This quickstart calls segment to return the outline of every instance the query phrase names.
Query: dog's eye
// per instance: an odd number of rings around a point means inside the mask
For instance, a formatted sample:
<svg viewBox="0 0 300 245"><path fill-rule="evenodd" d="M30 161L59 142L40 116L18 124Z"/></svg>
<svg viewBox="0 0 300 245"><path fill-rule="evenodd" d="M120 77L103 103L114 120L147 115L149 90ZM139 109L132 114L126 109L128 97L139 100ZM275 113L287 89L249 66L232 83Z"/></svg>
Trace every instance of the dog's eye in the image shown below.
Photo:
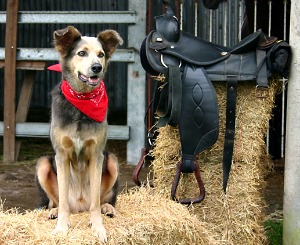
<svg viewBox="0 0 300 245"><path fill-rule="evenodd" d="M104 56L104 53L102 52L100 53L99 53L98 57L101 58L105 57Z"/></svg>
<svg viewBox="0 0 300 245"><path fill-rule="evenodd" d="M86 55L86 52L84 51L79 51L77 54L77 55L82 57Z"/></svg>

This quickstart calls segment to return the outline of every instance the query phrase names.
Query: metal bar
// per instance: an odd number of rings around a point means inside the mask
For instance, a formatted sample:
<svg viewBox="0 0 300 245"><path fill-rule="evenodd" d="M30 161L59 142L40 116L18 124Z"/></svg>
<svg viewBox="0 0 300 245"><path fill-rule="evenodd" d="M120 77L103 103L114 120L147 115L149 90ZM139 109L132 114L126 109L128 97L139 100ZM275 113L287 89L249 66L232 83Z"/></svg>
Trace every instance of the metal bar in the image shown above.
<svg viewBox="0 0 300 245"><path fill-rule="evenodd" d="M254 33L256 31L257 27L257 0L254 0Z"/></svg>
<svg viewBox="0 0 300 245"><path fill-rule="evenodd" d="M184 2L180 1L180 30L184 29L183 28L183 3Z"/></svg>
<svg viewBox="0 0 300 245"><path fill-rule="evenodd" d="M268 35L271 36L271 26L272 12L272 1L269 1L269 12L268 27Z"/></svg>
<svg viewBox="0 0 300 245"><path fill-rule="evenodd" d="M284 25L283 29L284 27L283 39L286 40L286 32L287 18L287 2L288 1L284 0Z"/></svg>
<svg viewBox="0 0 300 245"><path fill-rule="evenodd" d="M33 24L38 23L42 24L61 23L67 24L80 23L84 24L99 23L103 24L118 23L123 23L132 24L136 23L136 11L75 11L54 11L56 12L50 11L19 11L18 23L23 24ZM0 13L0 23L6 23L6 12L2 11Z"/></svg>
<svg viewBox="0 0 300 245"><path fill-rule="evenodd" d="M269 7L268 18L268 36L271 36L271 17L272 5L272 1L269 1L268 3ZM269 154L270 138L270 130L269 126L267 130L266 141L266 150L267 154Z"/></svg>
<svg viewBox="0 0 300 245"><path fill-rule="evenodd" d="M209 41L212 42L213 41L212 38L213 40L212 33L213 29L212 22L213 22L212 17L213 13L211 9L209 11Z"/></svg>
<svg viewBox="0 0 300 245"><path fill-rule="evenodd" d="M55 61L59 59L58 55L56 50L52 48L18 48L17 50L16 59L19 61L23 60L34 61ZM110 60L112 62L134 62L134 53L133 49L117 49L117 51L115 52ZM0 60L4 60L5 58L5 50L4 48L0 48Z"/></svg>
<svg viewBox="0 0 300 245"><path fill-rule="evenodd" d="M16 123L16 136L19 137L27 137L44 138L48 138L49 136L50 127L50 123L25 122L21 123ZM108 128L108 139L111 140L129 140L130 136L130 130L129 126L123 125L109 125ZM0 135L2 136L4 132L4 123L0 121Z"/></svg>
<svg viewBox="0 0 300 245"><path fill-rule="evenodd" d="M284 156L285 142L285 109L285 98L286 86L288 79L286 79L283 77L284 78L280 79L282 82L282 107L281 124L281 158L285 157Z"/></svg>
<svg viewBox="0 0 300 245"><path fill-rule="evenodd" d="M223 45L226 46L227 46L227 22L228 8L228 4L226 0L224 3L224 20L223 20L224 22L223 35L224 33L223 38Z"/></svg>
<svg viewBox="0 0 300 245"><path fill-rule="evenodd" d="M286 84L288 80L283 77L281 80L282 80L282 102L281 127L281 158L284 158L285 154L285 150L284 152L285 146L285 118L286 102L285 103L286 94L285 96L286 90ZM286 36L287 10L287 2L288 1L284 0L284 27L283 39L286 40Z"/></svg>
<svg viewBox="0 0 300 245"><path fill-rule="evenodd" d="M242 25L244 13L243 8L243 4L242 0L240 0L239 3L239 21L238 28L239 32L238 37L238 41L241 41L241 35Z"/></svg>
<svg viewBox="0 0 300 245"><path fill-rule="evenodd" d="M198 36L198 5L197 1L195 1L194 6L194 16L195 14L194 21L194 35L197 36Z"/></svg>

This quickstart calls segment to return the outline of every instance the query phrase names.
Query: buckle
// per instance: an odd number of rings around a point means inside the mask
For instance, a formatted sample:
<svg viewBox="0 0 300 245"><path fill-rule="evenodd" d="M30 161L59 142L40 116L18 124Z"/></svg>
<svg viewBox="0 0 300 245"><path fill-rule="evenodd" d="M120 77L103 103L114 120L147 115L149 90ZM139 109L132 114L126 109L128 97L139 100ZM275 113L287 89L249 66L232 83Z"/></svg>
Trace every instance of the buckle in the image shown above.
<svg viewBox="0 0 300 245"><path fill-rule="evenodd" d="M269 86L262 86L256 85L255 94L257 98L268 98L269 96Z"/></svg>

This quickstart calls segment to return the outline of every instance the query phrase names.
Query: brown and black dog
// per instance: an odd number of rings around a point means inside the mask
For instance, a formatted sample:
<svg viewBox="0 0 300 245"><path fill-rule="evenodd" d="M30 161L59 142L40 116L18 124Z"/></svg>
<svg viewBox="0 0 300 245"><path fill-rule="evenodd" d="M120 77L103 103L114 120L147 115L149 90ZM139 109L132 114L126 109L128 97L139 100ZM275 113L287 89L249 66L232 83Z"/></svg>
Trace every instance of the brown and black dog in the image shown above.
<svg viewBox="0 0 300 245"><path fill-rule="evenodd" d="M93 233L103 242L107 241L106 231L103 225L101 213L111 216L115 214L114 206L116 201L118 174L118 163L115 155L106 153L105 148L107 137L107 96L103 80L109 61L116 48L124 42L115 30L106 30L99 33L97 37L90 37L82 36L76 28L69 26L65 29L54 32L54 43L60 57L60 63L62 74L62 83L56 86L52 92L51 122L50 133L51 142L55 151L55 158L47 157L40 158L36 167L36 176L41 196L41 206L51 207L49 218L58 218L57 224L53 234L67 234L69 225L69 218L70 212L90 211L90 223Z"/></svg>

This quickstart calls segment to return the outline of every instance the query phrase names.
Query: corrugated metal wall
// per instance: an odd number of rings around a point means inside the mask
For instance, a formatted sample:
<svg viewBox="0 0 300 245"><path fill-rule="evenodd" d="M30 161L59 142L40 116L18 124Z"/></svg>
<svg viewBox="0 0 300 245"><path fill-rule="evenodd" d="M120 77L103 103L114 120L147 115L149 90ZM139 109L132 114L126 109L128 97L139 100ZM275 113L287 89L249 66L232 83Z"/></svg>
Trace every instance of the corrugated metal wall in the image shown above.
<svg viewBox="0 0 300 245"><path fill-rule="evenodd" d="M88 0L84 1L76 0L71 1L49 0L19 0L19 11L73 11L110 11L127 10L127 1L121 0ZM111 62L109 71L106 76L105 81L107 88L110 101L110 110L125 111L127 106L127 63L117 63ZM48 48L52 46L52 35L54 30L61 29L66 26L62 24L30 24L25 25L19 25L17 42L19 47L35 47ZM38 72L31 103L31 108L50 108L50 98L49 93L54 86L60 81L60 75L54 72L44 71ZM125 42L123 47L127 47L127 28L126 24L96 25L74 24L84 35L95 35L101 30L109 28L117 30L123 38ZM2 84L0 87L0 107L3 106L3 83L4 71L0 68L0 81ZM5 47L5 26L3 23L0 27L0 47ZM24 72L18 70L17 75L17 94L19 94ZM0 1L0 11L6 11L6 1Z"/></svg>
<svg viewBox="0 0 300 245"><path fill-rule="evenodd" d="M177 17L181 20L182 30L192 33L202 38L222 45L231 46L238 42L239 38L239 32L241 17L240 0L235 0L227 1L226 5L222 2L216 10L210 10L205 8L202 1L192 0L173 0L172 2ZM148 8L150 13L149 26L150 30L154 28L154 21L153 17L163 13L162 0L148 0ZM224 37L225 31L227 35Z"/></svg>
<svg viewBox="0 0 300 245"><path fill-rule="evenodd" d="M181 20L182 29L206 40L225 46L231 46L236 44L242 38L242 28L245 31L242 27L248 27L248 34L260 29L267 34L275 36L281 39L288 39L289 27L289 18L290 0L229 0L173 0L172 2L177 17ZM162 0L148 0L149 18L149 23L148 30L154 29L154 21L153 17L163 13ZM202 2L212 3L213 2L219 2L217 9L207 9ZM246 11L248 15L246 20Z"/></svg>

